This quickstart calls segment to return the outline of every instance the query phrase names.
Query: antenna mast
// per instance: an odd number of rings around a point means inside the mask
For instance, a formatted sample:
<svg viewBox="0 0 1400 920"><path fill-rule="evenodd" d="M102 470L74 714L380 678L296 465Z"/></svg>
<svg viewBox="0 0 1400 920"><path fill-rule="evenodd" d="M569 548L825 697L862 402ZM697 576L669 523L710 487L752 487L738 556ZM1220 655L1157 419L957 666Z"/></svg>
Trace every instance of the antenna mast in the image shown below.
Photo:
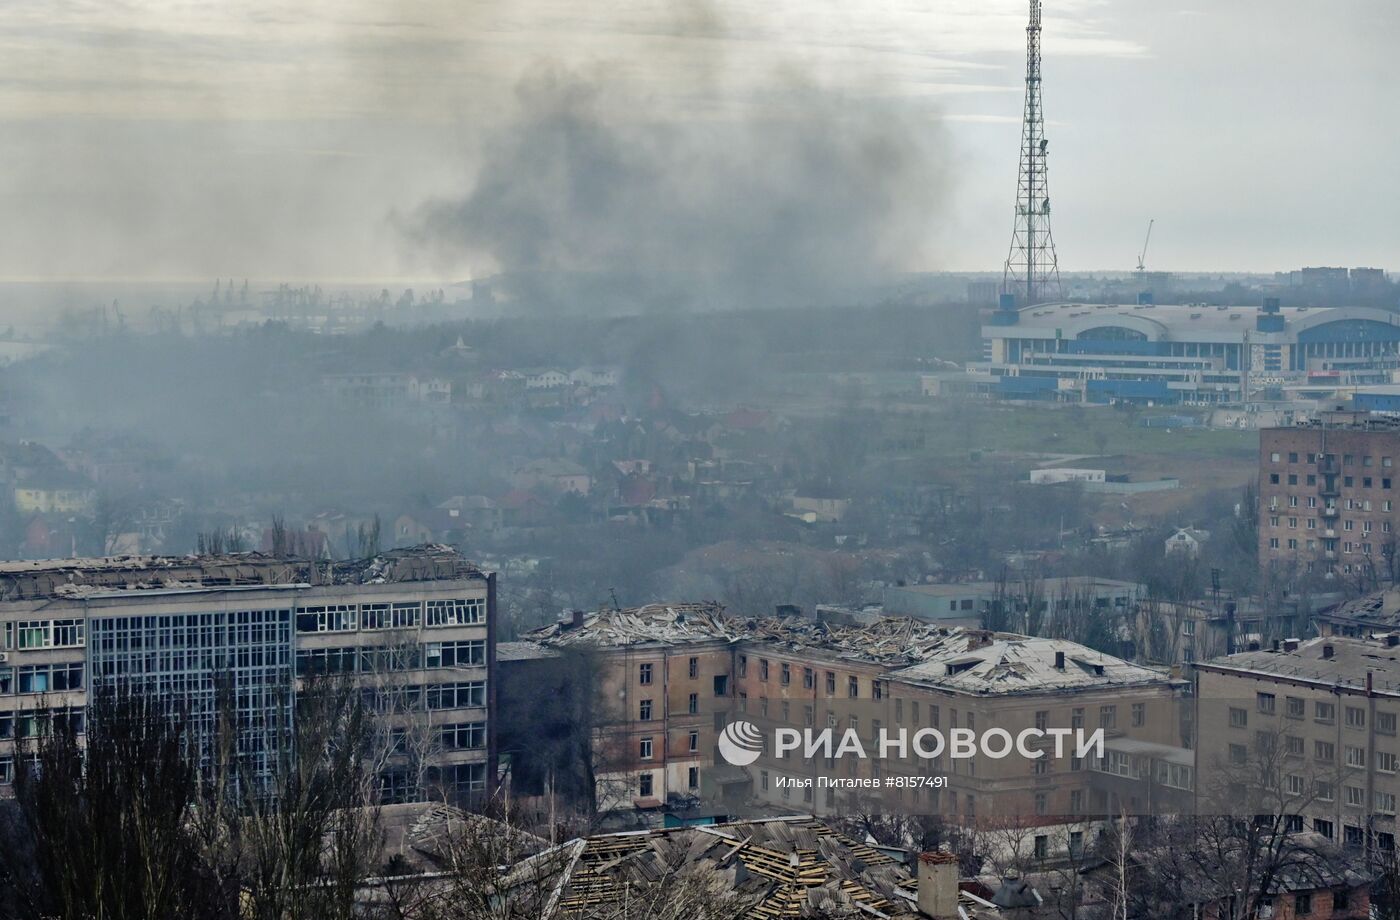
<svg viewBox="0 0 1400 920"><path fill-rule="evenodd" d="M1030 0L1030 16L1027 28L1027 55L1025 97L1015 225L1009 253L1004 268L1002 292L1017 294L1026 306L1042 302L1049 296L1062 298L1063 294L1051 229L1046 164L1048 142L1045 138L1041 100L1041 0Z"/></svg>

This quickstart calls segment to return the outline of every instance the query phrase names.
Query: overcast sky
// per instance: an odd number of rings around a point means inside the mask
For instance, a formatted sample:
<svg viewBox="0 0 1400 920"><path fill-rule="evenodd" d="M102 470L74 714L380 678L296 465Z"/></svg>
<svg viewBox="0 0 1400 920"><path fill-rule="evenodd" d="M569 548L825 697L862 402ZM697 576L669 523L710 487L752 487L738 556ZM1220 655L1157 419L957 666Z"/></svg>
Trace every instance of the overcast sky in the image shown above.
<svg viewBox="0 0 1400 920"><path fill-rule="evenodd" d="M610 119L756 125L786 118L794 85L841 110L880 112L917 139L910 147L940 160L934 170L901 172L940 189L912 189L908 200L929 211L926 224L894 205L897 230L909 243L890 252L908 269L998 270L1010 234L1022 89L1025 7L1023 0L766 0L762 3L565 0L409 0L377 3L364 0L7 0L0 51L0 279L65 278L452 279L499 269L475 225L470 239L425 240L417 218L434 202L469 201L483 156L521 117L521 80L545 67L608 90ZM1169 270L1276 270L1307 264L1400 266L1400 172L1393 163L1400 136L1392 95L1400 10L1393 0L1046 0L1044 66L1055 234L1063 269L1132 269L1149 218L1156 218L1148 267Z"/></svg>

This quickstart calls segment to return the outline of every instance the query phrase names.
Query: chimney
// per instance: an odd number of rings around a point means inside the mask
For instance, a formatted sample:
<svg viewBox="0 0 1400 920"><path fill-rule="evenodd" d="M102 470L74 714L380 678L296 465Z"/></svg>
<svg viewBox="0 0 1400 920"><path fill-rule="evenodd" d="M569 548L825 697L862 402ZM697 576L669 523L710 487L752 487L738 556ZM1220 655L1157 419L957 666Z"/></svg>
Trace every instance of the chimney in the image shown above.
<svg viewBox="0 0 1400 920"><path fill-rule="evenodd" d="M1331 643L1323 644L1322 651L1322 659L1329 660L1333 658L1335 649Z"/></svg>
<svg viewBox="0 0 1400 920"><path fill-rule="evenodd" d="M1295 638L1289 638L1284 640L1283 647L1284 651L1290 653L1295 652L1298 650L1300 643L1299 639Z"/></svg>
<svg viewBox="0 0 1400 920"><path fill-rule="evenodd" d="M1065 656L1065 652L1061 650L1055 652L1055 663L1054 667L1058 670L1065 670L1066 663Z"/></svg>
<svg viewBox="0 0 1400 920"><path fill-rule="evenodd" d="M581 609L573 609L571 612L571 626L574 628L579 628L584 624L585 612Z"/></svg>
<svg viewBox="0 0 1400 920"><path fill-rule="evenodd" d="M1393 648L1400 644L1400 634L1391 631L1385 638L1386 647Z"/></svg>
<svg viewBox="0 0 1400 920"><path fill-rule="evenodd" d="M1272 640L1272 651L1277 652L1280 650L1281 644L1280 640L1276 638Z"/></svg>
<svg viewBox="0 0 1400 920"><path fill-rule="evenodd" d="M937 920L958 920L958 857L948 851L922 852L918 858L917 895L917 907L922 914Z"/></svg>

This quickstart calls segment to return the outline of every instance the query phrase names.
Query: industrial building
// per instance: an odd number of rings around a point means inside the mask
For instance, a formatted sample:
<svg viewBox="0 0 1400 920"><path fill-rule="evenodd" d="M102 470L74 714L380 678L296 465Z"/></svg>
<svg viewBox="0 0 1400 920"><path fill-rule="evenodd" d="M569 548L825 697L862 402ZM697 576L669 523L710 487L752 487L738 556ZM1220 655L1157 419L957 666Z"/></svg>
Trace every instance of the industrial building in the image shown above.
<svg viewBox="0 0 1400 920"><path fill-rule="evenodd" d="M443 545L389 551L369 560L336 563L282 559L251 552L201 557L129 557L0 563L0 785L13 781L16 745L30 745L51 726L64 721L82 735L98 687L147 693L191 724L196 741L208 743L221 719L237 724L239 757L252 776L267 776L273 767L278 735L293 725L297 687L316 674L346 675L359 686L370 705L384 714L377 731L384 743L383 797L389 801L460 796L486 790L494 775L493 708L495 580Z"/></svg>
<svg viewBox="0 0 1400 920"><path fill-rule="evenodd" d="M979 392L997 398L1103 404L1121 402L1152 406L1235 404L1290 395L1327 395L1344 386L1391 383L1391 372L1400 367L1400 314L1369 308L1282 307L1271 298L1261 308L1195 305L1046 303L1018 308L1006 297L982 331L984 359L968 366Z"/></svg>

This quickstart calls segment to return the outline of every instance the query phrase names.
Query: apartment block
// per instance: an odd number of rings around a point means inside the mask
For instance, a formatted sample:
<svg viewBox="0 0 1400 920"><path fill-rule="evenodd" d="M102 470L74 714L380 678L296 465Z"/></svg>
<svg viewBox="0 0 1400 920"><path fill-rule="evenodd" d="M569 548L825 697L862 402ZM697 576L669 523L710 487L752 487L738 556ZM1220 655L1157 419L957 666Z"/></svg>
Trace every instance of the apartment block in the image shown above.
<svg viewBox="0 0 1400 920"><path fill-rule="evenodd" d="M1400 525L1400 468L1400 420L1350 411L1323 412L1315 422L1296 426L1261 430L1259 465L1259 559L1265 575L1285 573L1355 576L1388 571Z"/></svg>
<svg viewBox="0 0 1400 920"><path fill-rule="evenodd" d="M494 776L493 700L495 580L444 546L423 546L387 552L371 560L341 563L279 559L255 553L200 557L127 557L0 564L0 783L12 781L16 751L61 719L84 732L94 687L129 688L165 701L191 724L197 738L208 739L229 705L240 728L237 747L255 774L270 772L274 735L293 721L295 693L314 675L345 675L360 687L364 699L382 716L375 720L388 765L380 779L387 802L430 796L466 796L487 790Z"/></svg>
<svg viewBox="0 0 1400 920"><path fill-rule="evenodd" d="M1211 813L1233 809L1287 816L1292 829L1311 831L1349 848L1395 849L1397 799L1400 795L1400 635L1390 634L1375 638L1328 636L1305 641L1287 640L1263 650L1234 655L1196 664L1199 742L1197 763L1201 811Z"/></svg>

